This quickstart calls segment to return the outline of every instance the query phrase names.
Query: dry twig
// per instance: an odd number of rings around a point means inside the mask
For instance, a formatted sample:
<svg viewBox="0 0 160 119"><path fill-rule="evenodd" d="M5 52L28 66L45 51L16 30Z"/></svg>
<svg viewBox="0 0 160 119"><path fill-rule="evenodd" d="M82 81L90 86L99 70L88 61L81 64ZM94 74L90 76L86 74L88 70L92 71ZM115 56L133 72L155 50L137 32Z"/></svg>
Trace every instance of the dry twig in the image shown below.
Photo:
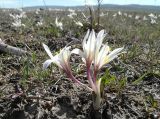
<svg viewBox="0 0 160 119"><path fill-rule="evenodd" d="M20 56L25 55L30 55L28 52L19 48L15 47L9 45L4 43L1 41L0 44L0 51L12 54Z"/></svg>

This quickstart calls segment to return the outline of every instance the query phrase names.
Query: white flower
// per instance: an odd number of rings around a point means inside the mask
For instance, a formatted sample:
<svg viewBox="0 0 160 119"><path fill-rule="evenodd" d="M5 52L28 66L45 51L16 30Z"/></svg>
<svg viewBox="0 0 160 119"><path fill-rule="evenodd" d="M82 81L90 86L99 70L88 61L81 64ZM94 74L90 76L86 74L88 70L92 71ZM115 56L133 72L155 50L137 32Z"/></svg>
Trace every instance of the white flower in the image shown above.
<svg viewBox="0 0 160 119"><path fill-rule="evenodd" d="M42 26L43 24L43 22L39 21L41 22L37 22L36 26Z"/></svg>
<svg viewBox="0 0 160 119"><path fill-rule="evenodd" d="M36 9L35 13L38 15L40 11L40 9Z"/></svg>
<svg viewBox="0 0 160 119"><path fill-rule="evenodd" d="M50 58L51 59L46 60L43 64L43 69L45 69L52 63L54 63L55 64L65 72L69 79L80 85L83 85L81 86L85 87L91 91L92 91L92 89L86 85L82 83L77 79L73 76L69 62L71 54L70 47L66 47L61 50L60 53L54 56L52 54L50 50L47 45L43 44L43 46L45 50Z"/></svg>
<svg viewBox="0 0 160 119"><path fill-rule="evenodd" d="M117 13L113 14L113 17L116 17L117 15Z"/></svg>
<svg viewBox="0 0 160 119"><path fill-rule="evenodd" d="M144 21L148 20L146 16L144 16L143 19Z"/></svg>
<svg viewBox="0 0 160 119"><path fill-rule="evenodd" d="M99 49L99 52L98 50L95 56L95 59L94 64L95 62L94 67L95 65L95 70L99 70L100 68L114 59L118 57L118 56L121 52L123 50L123 46L122 48L118 48L112 51L110 51L110 49L108 45L107 44L105 45Z"/></svg>
<svg viewBox="0 0 160 119"><path fill-rule="evenodd" d="M76 11L72 9L68 9L69 13L70 12L67 16L72 19L74 18L72 17L78 15L74 12Z"/></svg>
<svg viewBox="0 0 160 119"><path fill-rule="evenodd" d="M10 14L8 15L14 19L16 18L14 14Z"/></svg>
<svg viewBox="0 0 160 119"><path fill-rule="evenodd" d="M72 53L78 54L82 57L84 62L89 65L91 65L92 62L94 58L94 54L96 41L95 31L93 30L90 32L88 29L86 36L85 36L83 41L82 44L83 48L83 52L79 49L77 49L77 48L72 51Z"/></svg>
<svg viewBox="0 0 160 119"><path fill-rule="evenodd" d="M24 10L19 9L21 13L19 14L9 14L9 16L13 18L14 22L12 24L13 26L18 27L25 26L25 25L21 23L21 19L24 18L28 17L27 16L25 12L22 11Z"/></svg>
<svg viewBox="0 0 160 119"><path fill-rule="evenodd" d="M63 30L63 26L62 22L58 22L58 20L56 16L55 22L56 26L62 30Z"/></svg>
<svg viewBox="0 0 160 119"><path fill-rule="evenodd" d="M75 22L77 21L74 21L77 26L83 27L83 24L79 21Z"/></svg>
<svg viewBox="0 0 160 119"><path fill-rule="evenodd" d="M138 16L137 14L135 17L135 20L139 20L140 18L139 14Z"/></svg>
<svg viewBox="0 0 160 119"><path fill-rule="evenodd" d="M74 12L71 13L67 15L67 16L72 19L74 18L72 17L78 15Z"/></svg>
<svg viewBox="0 0 160 119"><path fill-rule="evenodd" d="M130 14L127 16L130 18L132 18L132 15Z"/></svg>
<svg viewBox="0 0 160 119"><path fill-rule="evenodd" d="M97 73L100 68L104 65L108 63L114 59L120 54L123 49L123 46L122 48L118 48L110 52L110 49L107 43L105 44L106 45L102 44L103 40L106 35L104 32L104 30L102 30L96 35L95 31L93 29L90 33L89 29L84 39L82 44L83 46L83 51L82 51L79 49L75 49L71 52L77 54L78 54L82 57L86 64L87 68L87 77L90 85L92 89L95 94L93 97L93 105L94 109L98 109L101 103L101 79L97 80ZM91 64L93 64L94 68L95 69L91 70L92 69Z"/></svg>
<svg viewBox="0 0 160 119"><path fill-rule="evenodd" d="M21 19L18 19L16 20L11 24L16 27L22 27L20 26L26 27L24 26L26 25L21 23Z"/></svg>
<svg viewBox="0 0 160 119"><path fill-rule="evenodd" d="M72 71L70 70L70 66L69 61L71 53L69 49L70 49L70 47L66 47L61 50L60 53L54 56L52 54L50 50L47 45L43 44L43 46L45 50L50 58L51 59L46 60L43 64L43 68L45 69L52 63L56 64L57 66L67 72L68 72Z"/></svg>
<svg viewBox="0 0 160 119"><path fill-rule="evenodd" d="M94 30L93 29L90 33L89 29L83 41L83 51L82 51L78 49L74 49L72 52L72 53L79 54L83 59L84 61L85 59L86 64L91 65L91 63L93 63L95 68L95 70L99 70L100 68L114 59L120 54L123 49L123 46L122 48L118 48L114 50L111 52L109 47L107 43L105 44L106 45L102 44L103 40L106 35L103 30L100 31L96 37L96 35Z"/></svg>
<svg viewBox="0 0 160 119"><path fill-rule="evenodd" d="M14 20L17 19L26 18L27 17L26 12L23 11L19 14L10 14L8 15L14 19Z"/></svg>
<svg viewBox="0 0 160 119"><path fill-rule="evenodd" d="M21 18L26 18L27 17L26 12L22 11L20 15L18 16Z"/></svg>
<svg viewBox="0 0 160 119"><path fill-rule="evenodd" d="M94 60L94 64L95 70L99 70L100 68L114 59L117 58L120 53L123 49L123 46L122 48L118 48L112 51L110 51L110 47L109 47L107 42L104 46L102 43L103 43L103 40L106 34L104 34L104 30L102 30L98 33L97 37L96 42L97 40L95 50L94 55L95 53Z"/></svg>
<svg viewBox="0 0 160 119"><path fill-rule="evenodd" d="M152 18L151 19L151 24L157 24L156 20Z"/></svg>
<svg viewBox="0 0 160 119"><path fill-rule="evenodd" d="M148 16L152 19L157 19L157 16L152 13L151 12Z"/></svg>
<svg viewBox="0 0 160 119"><path fill-rule="evenodd" d="M122 12L120 11L118 11L118 15L121 16L122 16Z"/></svg>
<svg viewBox="0 0 160 119"><path fill-rule="evenodd" d="M43 24L43 19L42 19L36 23L36 26L42 26Z"/></svg>

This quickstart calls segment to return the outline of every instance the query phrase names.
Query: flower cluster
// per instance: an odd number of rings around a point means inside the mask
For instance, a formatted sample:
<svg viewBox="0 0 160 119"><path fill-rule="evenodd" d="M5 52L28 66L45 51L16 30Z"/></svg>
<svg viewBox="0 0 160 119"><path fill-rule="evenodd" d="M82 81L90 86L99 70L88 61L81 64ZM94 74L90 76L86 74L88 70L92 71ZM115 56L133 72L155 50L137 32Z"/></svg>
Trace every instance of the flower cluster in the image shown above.
<svg viewBox="0 0 160 119"><path fill-rule="evenodd" d="M18 27L24 26L26 25L22 23L22 18L26 18L27 17L26 12L25 12L22 10L20 10L20 14L9 14L11 18L12 17L14 21L12 24L13 26Z"/></svg>
<svg viewBox="0 0 160 119"><path fill-rule="evenodd" d="M55 23L56 27L57 27L62 30L63 30L63 26L62 22L59 22L57 17L56 16Z"/></svg>
<svg viewBox="0 0 160 119"><path fill-rule="evenodd" d="M104 30L102 30L96 35L95 31L93 29L92 31L88 30L87 34L86 34L82 43L83 50L76 48L71 51L70 48L71 47L66 47L61 50L60 53L54 56L52 54L48 47L44 43L43 46L50 58L43 63L43 68L45 68L45 69L52 63L54 63L55 64L65 72L69 78L71 80L80 85L87 87L90 91L94 92L95 97L93 101L93 105L95 109L98 109L100 107L101 101L101 91L102 93L101 84L101 79L97 79L97 75L99 70L105 65L117 57L118 57L118 55L122 53L123 47L115 49L116 50L111 51L109 45L108 47L108 43L104 44L103 45L103 40L106 35ZM81 56L84 63L85 63L87 72L87 77L89 85L89 86L80 82L79 80L74 77L71 70L70 63L69 64L71 54L73 54L73 53Z"/></svg>

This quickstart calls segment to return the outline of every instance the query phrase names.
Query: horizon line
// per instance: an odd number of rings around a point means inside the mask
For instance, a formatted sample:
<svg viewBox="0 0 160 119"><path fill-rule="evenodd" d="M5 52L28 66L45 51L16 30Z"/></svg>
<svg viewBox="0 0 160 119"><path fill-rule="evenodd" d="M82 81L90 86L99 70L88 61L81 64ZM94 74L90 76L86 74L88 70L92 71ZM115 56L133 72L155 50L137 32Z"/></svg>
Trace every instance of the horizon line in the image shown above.
<svg viewBox="0 0 160 119"><path fill-rule="evenodd" d="M9 9L10 8L12 9L13 8L13 9L20 8L35 7L44 7L48 6L61 7L78 7L76 6L83 7L84 6L85 8L85 5L45 5L47 6L43 5L29 5L23 6L22 4L22 7L8 7L4 7L0 6L0 9L4 8L8 9L7 8ZM143 4L100 4L103 5L109 5L122 6L128 6L132 5L143 6L152 6L159 7L160 5L151 5L145 4L147 5ZM96 4L94 5L89 5L92 6L98 6Z"/></svg>

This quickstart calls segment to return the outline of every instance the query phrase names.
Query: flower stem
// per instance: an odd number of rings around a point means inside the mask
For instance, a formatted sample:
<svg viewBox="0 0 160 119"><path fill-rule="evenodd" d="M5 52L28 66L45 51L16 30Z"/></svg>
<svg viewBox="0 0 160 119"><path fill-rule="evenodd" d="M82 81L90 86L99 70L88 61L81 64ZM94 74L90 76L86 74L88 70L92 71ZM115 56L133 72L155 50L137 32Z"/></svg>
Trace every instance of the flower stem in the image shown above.
<svg viewBox="0 0 160 119"><path fill-rule="evenodd" d="M97 110L99 109L101 104L102 100L100 93L96 93L94 92L92 93L93 107L96 111Z"/></svg>
<svg viewBox="0 0 160 119"><path fill-rule="evenodd" d="M65 70L65 72L70 79L79 85L86 87L89 91L94 91L92 89L85 84L81 82L77 79L75 78L71 72L66 72Z"/></svg>
<svg viewBox="0 0 160 119"><path fill-rule="evenodd" d="M94 83L96 83L97 75L97 70L94 70L93 79Z"/></svg>
<svg viewBox="0 0 160 119"><path fill-rule="evenodd" d="M96 92L96 88L94 83L92 79L90 67L90 65L87 65L87 79L89 80L89 84L90 84L94 92L95 90Z"/></svg>

